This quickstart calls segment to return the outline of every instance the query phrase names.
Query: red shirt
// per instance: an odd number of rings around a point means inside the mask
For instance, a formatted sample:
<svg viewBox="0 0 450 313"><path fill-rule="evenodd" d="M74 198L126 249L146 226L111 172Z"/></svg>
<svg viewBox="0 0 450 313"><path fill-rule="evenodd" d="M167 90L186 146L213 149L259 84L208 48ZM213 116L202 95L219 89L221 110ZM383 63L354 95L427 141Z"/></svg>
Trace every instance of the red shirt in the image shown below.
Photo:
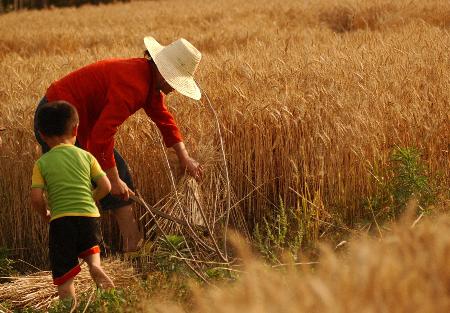
<svg viewBox="0 0 450 313"><path fill-rule="evenodd" d="M164 94L155 90L151 64L144 58L134 58L130 59L115 59L100 61L74 71L51 85L47 90L46 97L48 101L65 100L77 108L80 120L77 138L82 148L88 150L96 157L103 169L108 169L116 166L113 154L114 142L114 136L119 126L130 116L142 107L161 132L166 146L170 147L175 144L182 141L181 135L173 117L165 105Z"/></svg>

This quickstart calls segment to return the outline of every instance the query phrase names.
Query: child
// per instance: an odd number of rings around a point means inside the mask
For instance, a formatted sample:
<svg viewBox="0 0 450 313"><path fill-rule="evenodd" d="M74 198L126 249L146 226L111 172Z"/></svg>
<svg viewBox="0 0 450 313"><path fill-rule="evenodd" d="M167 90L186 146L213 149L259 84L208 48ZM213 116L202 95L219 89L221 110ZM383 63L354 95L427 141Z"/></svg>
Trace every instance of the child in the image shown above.
<svg viewBox="0 0 450 313"><path fill-rule="evenodd" d="M49 240L49 250L53 281L57 286L59 299L72 299L76 301L74 285L74 278L80 271L79 258L84 259L88 265L91 276L98 286L105 289L114 288L114 284L106 274L101 266L99 250L100 235L99 222L99 210L94 203L110 193L111 184L95 158L88 152L74 146L79 122L77 111L71 104L63 101L56 101L44 104L37 112L37 124L38 130L44 141L51 149L40 158L34 165L32 182L31 199L33 207L46 221L50 221ZM48 211L44 195L46 189L50 209ZM98 185L92 192L92 180Z"/></svg>

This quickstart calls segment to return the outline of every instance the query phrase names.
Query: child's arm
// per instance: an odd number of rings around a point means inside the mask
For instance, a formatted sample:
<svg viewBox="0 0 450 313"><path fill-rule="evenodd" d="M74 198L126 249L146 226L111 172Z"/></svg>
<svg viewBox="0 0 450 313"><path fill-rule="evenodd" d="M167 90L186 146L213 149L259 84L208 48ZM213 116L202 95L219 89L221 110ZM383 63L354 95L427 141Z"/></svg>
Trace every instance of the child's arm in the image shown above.
<svg viewBox="0 0 450 313"><path fill-rule="evenodd" d="M94 189L93 194L94 201L98 201L105 197L109 193L111 189L111 185L109 180L105 174L104 176L98 177L96 181L97 187Z"/></svg>
<svg viewBox="0 0 450 313"><path fill-rule="evenodd" d="M43 189L39 188L32 188L31 191L31 201L33 209L39 214L40 214L43 219L47 221L49 221L50 217L50 212L47 208L46 202L44 198L44 194Z"/></svg>
<svg viewBox="0 0 450 313"><path fill-rule="evenodd" d="M94 201L98 201L105 197L111 190L111 184L108 178L105 173L106 172L103 172L98 162L95 158L95 157L91 155L91 179L95 182L97 186L94 190L93 193L93 197Z"/></svg>
<svg viewBox="0 0 450 313"><path fill-rule="evenodd" d="M41 215L44 220L49 221L50 219L50 212L47 208L46 200L44 198L44 192L45 182L38 165L35 163L33 170L32 182L31 197L31 203L34 210Z"/></svg>

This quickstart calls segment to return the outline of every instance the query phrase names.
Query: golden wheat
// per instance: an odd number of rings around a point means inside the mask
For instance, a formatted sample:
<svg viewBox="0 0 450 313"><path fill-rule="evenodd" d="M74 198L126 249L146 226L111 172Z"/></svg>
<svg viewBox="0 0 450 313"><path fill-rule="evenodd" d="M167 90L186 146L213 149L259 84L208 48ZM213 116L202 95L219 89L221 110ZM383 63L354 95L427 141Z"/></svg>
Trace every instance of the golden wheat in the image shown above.
<svg viewBox="0 0 450 313"><path fill-rule="evenodd" d="M13 249L13 254L41 263L45 261L46 227L30 209L28 197L32 164L39 154L32 132L32 117L36 104L52 81L79 67L103 58L140 56L143 50L142 37L152 34L164 45L181 36L189 39L203 54L198 80L218 112L224 136L232 189L239 204L238 209L250 225L259 221L283 200L288 206L302 209L310 225L308 235L313 240L318 237L322 221L337 213L350 223L362 214L362 202L378 190L372 175L374 169L384 169L392 146L414 146L421 149L430 175L439 177L446 188L450 177L449 139L450 135L449 85L450 5L447 1L358 1L354 0L316 1L202 1L155 1L103 6L18 12L0 16L0 124L8 129L1 134L3 143L0 148L0 245ZM158 133L143 114L137 114L123 126L117 139L119 149L128 160L139 189L149 203L155 203L172 191ZM220 167L217 130L205 100L198 104L179 95L169 95L168 103L180 126L191 154L214 169ZM212 202L223 199L219 185L203 183L200 187Z"/></svg>
<svg viewBox="0 0 450 313"><path fill-rule="evenodd" d="M245 263L245 267L240 269L246 271L237 282L216 288L195 288L194 308L188 312L207 313L232 313L236 312L267 313L319 312L323 313L382 312L404 313L423 312L444 313L450 311L450 270L448 264L450 253L450 216L443 216L436 220L423 220L412 228L413 220L407 218L401 225L395 226L392 232L386 233L383 240L368 238L352 239L349 250L344 254L328 246L323 246L319 264L313 266L306 264L289 264L284 268L272 268L254 259L246 247L239 247ZM153 312L168 313L187 312L178 305L157 304L152 300L140 304L139 312Z"/></svg>

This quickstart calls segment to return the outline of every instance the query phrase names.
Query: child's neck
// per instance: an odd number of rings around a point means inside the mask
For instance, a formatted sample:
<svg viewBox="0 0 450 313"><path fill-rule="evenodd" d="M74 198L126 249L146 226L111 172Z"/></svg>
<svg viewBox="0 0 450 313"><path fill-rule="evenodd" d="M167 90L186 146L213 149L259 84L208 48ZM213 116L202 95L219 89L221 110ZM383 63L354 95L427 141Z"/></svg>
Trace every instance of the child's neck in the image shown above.
<svg viewBox="0 0 450 313"><path fill-rule="evenodd" d="M76 138L74 137L60 136L56 137L47 138L46 142L49 147L52 148L59 145L63 144L67 144L74 145L75 141Z"/></svg>

